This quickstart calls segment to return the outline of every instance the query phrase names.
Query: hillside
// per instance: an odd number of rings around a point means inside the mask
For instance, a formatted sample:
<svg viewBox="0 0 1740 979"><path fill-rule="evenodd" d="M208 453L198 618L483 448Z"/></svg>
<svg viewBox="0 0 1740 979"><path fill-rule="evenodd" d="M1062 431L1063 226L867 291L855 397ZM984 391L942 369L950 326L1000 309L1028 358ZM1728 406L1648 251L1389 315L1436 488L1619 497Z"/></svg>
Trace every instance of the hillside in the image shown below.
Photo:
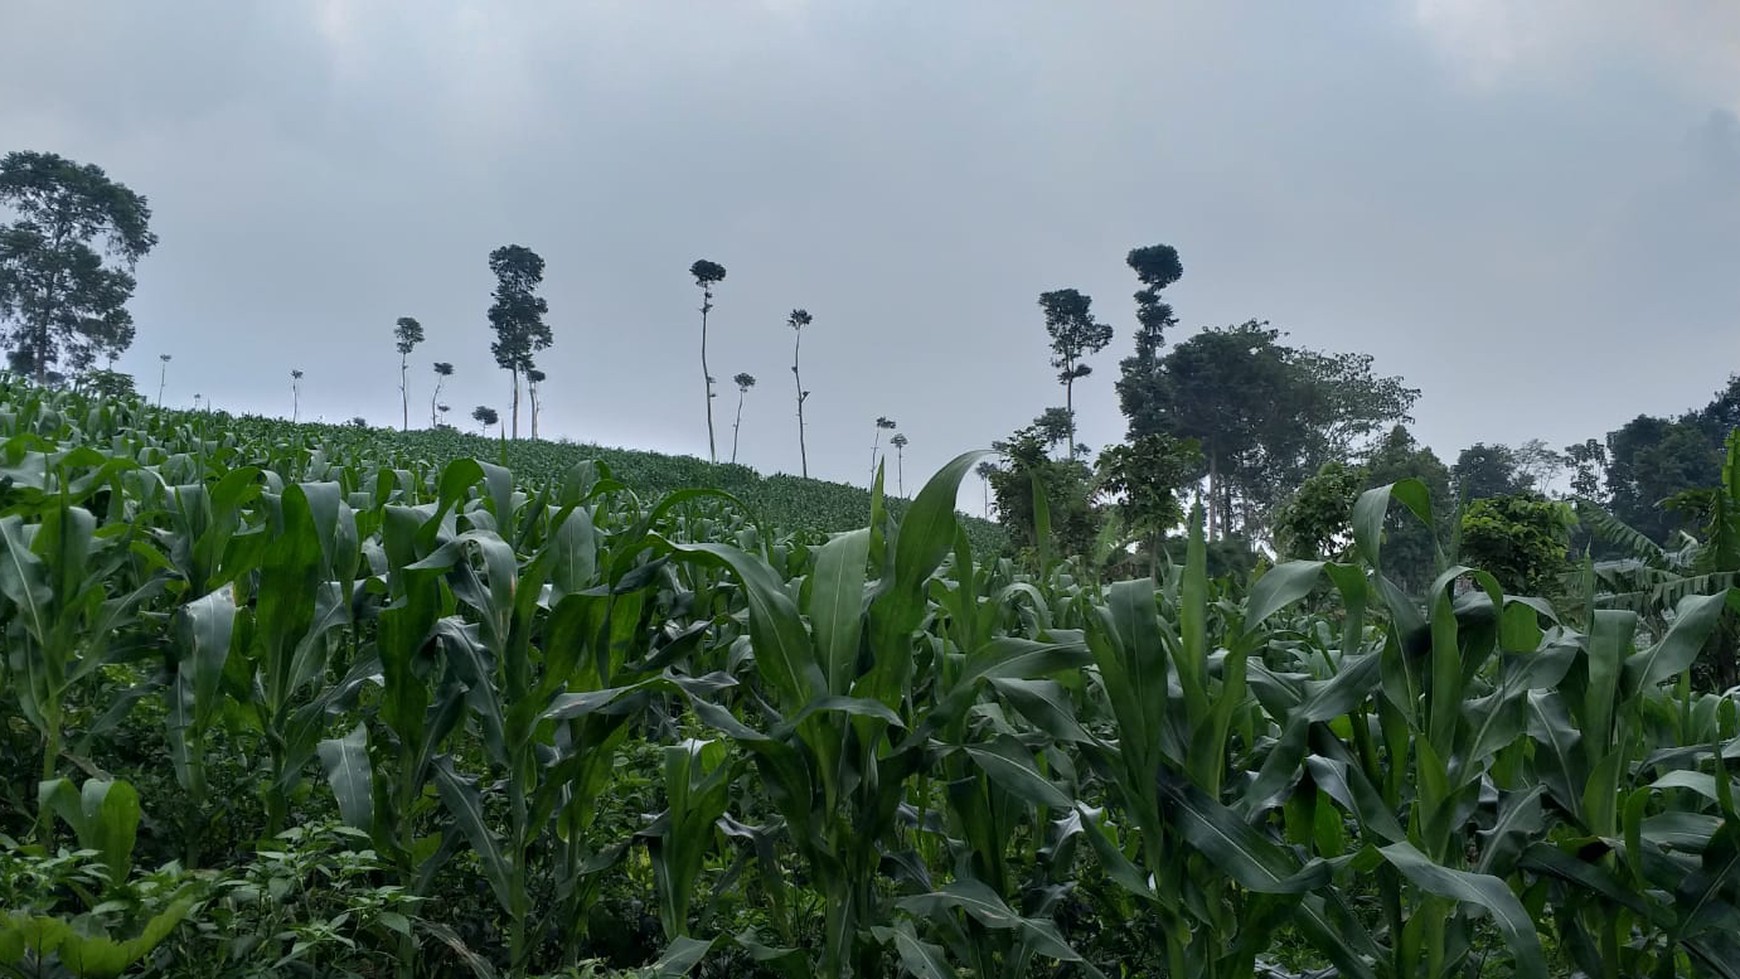
<svg viewBox="0 0 1740 979"><path fill-rule="evenodd" d="M715 465L695 457L578 443L487 438L454 430L397 430L311 423L293 423L283 419L254 416L235 417L187 412L181 416L193 424L216 424L224 431L268 442L321 446L330 451L358 450L364 456L384 463L393 459L415 460L439 466L455 458L472 457L505 465L520 479L535 483L562 479L579 462L590 460L604 464L612 475L648 502L680 489L707 485L730 493L751 508L760 522L771 530L836 532L863 526L869 515L869 493L864 487L782 474L765 476L746 466L722 463ZM961 521L978 554L1000 553L1007 546L1007 536L997 523L965 515ZM890 496L886 506L897 517L903 512L908 501Z"/></svg>

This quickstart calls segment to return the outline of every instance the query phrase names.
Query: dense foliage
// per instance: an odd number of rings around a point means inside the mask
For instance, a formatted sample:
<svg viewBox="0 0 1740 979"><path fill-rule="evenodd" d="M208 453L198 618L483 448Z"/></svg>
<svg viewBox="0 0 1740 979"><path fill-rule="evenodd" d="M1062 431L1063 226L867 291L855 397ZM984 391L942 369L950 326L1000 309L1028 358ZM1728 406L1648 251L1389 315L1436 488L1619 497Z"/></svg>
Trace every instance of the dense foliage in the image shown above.
<svg viewBox="0 0 1740 979"><path fill-rule="evenodd" d="M1416 599L1379 571L1388 510L1430 515L1424 485L1410 480L1361 495L1339 560L1281 563L1248 584L1210 579L1200 512L1176 567L1103 586L1066 561L1039 575L976 548L952 509L973 453L947 465L898 517L873 493L853 529L829 536L775 533L718 490L642 493L630 468L526 451L522 472L456 454L436 465L402 435L195 417L10 385L0 393L0 619L7 645L0 726L0 970L22 975L297 976L584 975L605 967L741 976L1163 975L1223 977L1331 966L1347 977L1740 974L1740 818L1728 765L1740 753L1734 696L1695 692L1685 678L1733 593L1687 596L1665 621L1508 595L1483 571L1446 567Z"/></svg>

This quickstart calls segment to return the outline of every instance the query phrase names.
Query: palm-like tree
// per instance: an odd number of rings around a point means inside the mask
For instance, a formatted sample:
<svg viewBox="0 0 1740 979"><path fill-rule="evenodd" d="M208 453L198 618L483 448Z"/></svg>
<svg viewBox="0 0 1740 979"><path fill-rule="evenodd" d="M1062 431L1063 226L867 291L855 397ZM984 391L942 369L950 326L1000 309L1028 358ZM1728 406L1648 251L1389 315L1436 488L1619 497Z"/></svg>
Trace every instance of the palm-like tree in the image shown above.
<svg viewBox="0 0 1740 979"><path fill-rule="evenodd" d="M394 332L396 348L401 355L402 430L408 431L408 355L424 338L424 331L417 319L405 315L396 321Z"/></svg>
<svg viewBox="0 0 1740 979"><path fill-rule="evenodd" d="M745 372L736 374L733 379L739 389L740 395L733 430L733 440L731 461L734 465L737 460L739 436L744 399L747 391L756 384L756 378L750 374Z"/></svg>
<svg viewBox="0 0 1740 979"><path fill-rule="evenodd" d="M807 452L805 440L804 405L809 395L808 391L803 388L799 371L799 353L801 346L801 329L812 322L811 314L802 308L793 310L788 318L788 324L794 331L794 360L791 368L797 393L797 413L800 447L801 474L807 479Z"/></svg>
<svg viewBox="0 0 1740 979"><path fill-rule="evenodd" d="M292 381L293 405L293 423L299 422L299 400L300 380L304 377L304 372L299 369L291 369L290 374Z"/></svg>
<svg viewBox="0 0 1740 979"><path fill-rule="evenodd" d="M470 416L480 425L480 434L487 436L488 427L497 423L499 419L497 412L489 406L477 405Z"/></svg>
<svg viewBox="0 0 1740 979"><path fill-rule="evenodd" d="M875 439L873 443L870 476L871 483L874 483L880 445L881 431L886 430L894 430L897 426L896 422L884 416L878 416L875 422Z"/></svg>
<svg viewBox="0 0 1740 979"><path fill-rule="evenodd" d="M716 447L712 408L714 378L710 373L707 363L708 314L713 307L712 301L713 295L712 286L724 279L727 273L724 266L702 258L691 265L690 272L697 285L703 292L703 304L701 308L701 364L704 376L710 462L716 462Z"/></svg>
<svg viewBox="0 0 1740 979"><path fill-rule="evenodd" d="M903 451L908 442L907 437L902 433L896 433L889 442L897 449L897 494L904 497L903 476Z"/></svg>
<svg viewBox="0 0 1740 979"><path fill-rule="evenodd" d="M437 404L445 379L453 375L454 369L453 364L446 362L435 362L432 367L437 378L431 398L431 427L438 425L437 410L446 411L446 406Z"/></svg>
<svg viewBox="0 0 1740 979"><path fill-rule="evenodd" d="M547 375L539 369L532 367L527 369L526 374L531 405L531 422L530 435L533 440L538 440L538 424L540 405L538 385L545 380Z"/></svg>

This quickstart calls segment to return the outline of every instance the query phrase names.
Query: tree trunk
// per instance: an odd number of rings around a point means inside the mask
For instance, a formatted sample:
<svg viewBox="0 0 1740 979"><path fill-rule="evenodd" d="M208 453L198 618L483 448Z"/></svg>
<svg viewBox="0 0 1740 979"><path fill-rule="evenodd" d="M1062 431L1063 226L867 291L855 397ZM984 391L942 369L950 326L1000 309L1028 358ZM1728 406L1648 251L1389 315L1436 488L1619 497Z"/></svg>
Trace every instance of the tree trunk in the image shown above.
<svg viewBox="0 0 1740 979"><path fill-rule="evenodd" d="M1217 523L1217 512L1219 508L1217 454L1211 450L1209 457L1207 529L1207 539L1211 541L1216 539Z"/></svg>
<svg viewBox="0 0 1740 979"><path fill-rule="evenodd" d="M528 383L528 394L530 401L531 412L530 423L530 436L533 441L538 440L538 419L540 407L536 383Z"/></svg>
<svg viewBox="0 0 1740 979"><path fill-rule="evenodd" d="M402 430L408 432L408 364L406 356L402 354L401 363L402 425Z"/></svg>
<svg viewBox="0 0 1740 979"><path fill-rule="evenodd" d="M736 412L733 430L733 439L731 459L731 464L736 464L737 460L741 417L746 391L740 388L740 397Z"/></svg>
<svg viewBox="0 0 1740 979"><path fill-rule="evenodd" d="M518 438L518 428L520 397L520 387L518 383L519 374L516 368L512 373L513 379L512 407L511 411L512 421L512 436L516 441Z"/></svg>
<svg viewBox="0 0 1740 979"><path fill-rule="evenodd" d="M795 331L796 337L794 344L794 361L792 369L797 392L797 414L799 434L801 473L804 478L808 478L807 467L807 455L805 439L803 407L806 396L801 384L801 376L799 372L799 353L801 346L801 329Z"/></svg>
<svg viewBox="0 0 1740 979"><path fill-rule="evenodd" d="M709 443L709 461L716 463L716 443L712 408L713 392L713 379L708 367L707 356L708 315L711 305L711 292L708 288L704 293L704 303L702 309L701 364L703 370L706 401L706 414Z"/></svg>
<svg viewBox="0 0 1740 979"><path fill-rule="evenodd" d="M1074 461L1076 454L1075 448L1076 436L1075 420L1073 414L1073 402L1072 398L1074 374L1072 363L1066 366L1066 413L1068 421L1068 449L1067 456L1069 460Z"/></svg>

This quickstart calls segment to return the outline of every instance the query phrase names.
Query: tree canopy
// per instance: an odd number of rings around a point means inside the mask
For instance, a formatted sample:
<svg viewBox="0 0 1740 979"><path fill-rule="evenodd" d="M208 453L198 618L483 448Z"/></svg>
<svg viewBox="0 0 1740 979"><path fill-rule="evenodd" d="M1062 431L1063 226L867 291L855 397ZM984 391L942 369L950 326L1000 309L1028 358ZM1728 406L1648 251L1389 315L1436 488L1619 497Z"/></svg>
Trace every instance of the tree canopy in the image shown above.
<svg viewBox="0 0 1740 979"><path fill-rule="evenodd" d="M134 334L133 320L125 305L135 289L134 268L159 240L149 229L151 213L145 197L110 179L100 167L73 162L53 153L12 152L0 159L0 202L18 216L15 221L0 226L0 339L6 344L12 369L43 383L58 369L88 370L101 355L112 358L130 347Z"/></svg>
<svg viewBox="0 0 1740 979"><path fill-rule="evenodd" d="M554 342L551 330L542 317L548 312L548 302L537 294L545 266L544 260L530 249L516 244L500 247L489 253L489 267L498 280L488 318L497 338L491 344L491 351L499 367L512 373L514 380L512 417L514 437L518 437L519 378L534 367L534 355Z"/></svg>
<svg viewBox="0 0 1740 979"><path fill-rule="evenodd" d="M1131 439L1158 432L1198 441L1203 453L1210 500L1210 527L1228 530L1237 520L1253 526L1325 462L1355 456L1372 434L1391 423L1410 420L1408 413L1420 394L1395 377L1376 376L1370 355L1325 353L1283 344L1284 333L1257 320L1200 332L1156 360L1152 371L1139 376L1126 373L1124 390L1140 390L1140 398L1125 401Z"/></svg>

